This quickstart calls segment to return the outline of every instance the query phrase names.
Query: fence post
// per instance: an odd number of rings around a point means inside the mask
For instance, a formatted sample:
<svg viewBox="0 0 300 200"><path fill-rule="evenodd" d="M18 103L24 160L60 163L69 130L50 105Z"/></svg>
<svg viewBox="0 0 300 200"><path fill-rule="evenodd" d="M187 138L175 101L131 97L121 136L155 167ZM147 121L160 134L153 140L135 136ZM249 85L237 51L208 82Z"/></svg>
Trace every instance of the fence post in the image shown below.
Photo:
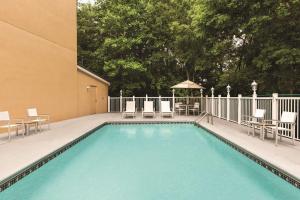
<svg viewBox="0 0 300 200"><path fill-rule="evenodd" d="M241 101L242 95L240 94L238 94L238 124L241 124L242 114L242 110Z"/></svg>
<svg viewBox="0 0 300 200"><path fill-rule="evenodd" d="M107 103L107 112L110 113L110 96L108 96Z"/></svg>
<svg viewBox="0 0 300 200"><path fill-rule="evenodd" d="M253 89L252 102L252 114L253 116L256 111L257 105L256 98L257 100L257 92L256 94L257 88L257 82L256 84L255 80L251 83L252 91Z"/></svg>
<svg viewBox="0 0 300 200"><path fill-rule="evenodd" d="M221 118L221 95L218 95L218 117Z"/></svg>
<svg viewBox="0 0 300 200"><path fill-rule="evenodd" d="M208 105L208 95L205 96L206 100L205 111L208 112L209 112Z"/></svg>
<svg viewBox="0 0 300 200"><path fill-rule="evenodd" d="M148 95L146 94L145 102L146 101L148 101Z"/></svg>
<svg viewBox="0 0 300 200"><path fill-rule="evenodd" d="M226 112L227 115L226 117L228 122L230 119L230 92L231 88L229 84L226 88L227 88L227 100L226 98L227 102L226 100L227 105L226 106L227 110L226 108L227 114Z"/></svg>
<svg viewBox="0 0 300 200"><path fill-rule="evenodd" d="M203 90L201 87L200 92L200 112L202 112L203 104L202 106L203 103L203 99L202 101L203 95Z"/></svg>
<svg viewBox="0 0 300 200"><path fill-rule="evenodd" d="M214 107L215 109L214 100L214 89L212 86L211 91L212 94L211 95L212 99L211 104L211 114L214 115L214 109L215 111Z"/></svg>
<svg viewBox="0 0 300 200"><path fill-rule="evenodd" d="M273 120L277 120L278 118L278 98L277 100L278 96L278 93L273 93L272 98L273 96L272 101L272 118ZM275 123L277 122L273 121L274 124L277 124Z"/></svg>
<svg viewBox="0 0 300 200"><path fill-rule="evenodd" d="M172 92L172 110L174 114L175 108L174 110L175 104L175 89L173 89Z"/></svg>
<svg viewBox="0 0 300 200"><path fill-rule="evenodd" d="M161 110L161 96L160 94L158 98L159 100L159 113Z"/></svg>
<svg viewBox="0 0 300 200"><path fill-rule="evenodd" d="M120 90L120 112L122 112L122 98L123 100L122 95L122 90Z"/></svg>

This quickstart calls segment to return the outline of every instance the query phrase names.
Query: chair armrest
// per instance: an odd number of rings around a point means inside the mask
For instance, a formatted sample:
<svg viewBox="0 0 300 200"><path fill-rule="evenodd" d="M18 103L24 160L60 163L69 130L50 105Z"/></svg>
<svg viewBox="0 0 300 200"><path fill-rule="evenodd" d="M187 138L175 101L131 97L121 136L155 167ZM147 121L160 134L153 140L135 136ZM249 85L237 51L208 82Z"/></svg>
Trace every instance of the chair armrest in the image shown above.
<svg viewBox="0 0 300 200"><path fill-rule="evenodd" d="M261 119L254 116L242 115L242 119L246 120L250 120L248 121L255 119ZM244 118L243 119L243 117L244 117Z"/></svg>
<svg viewBox="0 0 300 200"><path fill-rule="evenodd" d="M262 120L265 122L277 122L279 120L275 120L271 119L272 120Z"/></svg>
<svg viewBox="0 0 300 200"><path fill-rule="evenodd" d="M47 118L49 120L50 119L50 115L45 114L42 114L37 116L39 118Z"/></svg>
<svg viewBox="0 0 300 200"><path fill-rule="evenodd" d="M10 124L23 124L24 123L24 119L18 118L14 118L10 120L9 123Z"/></svg>
<svg viewBox="0 0 300 200"><path fill-rule="evenodd" d="M49 117L51 115L45 114L41 114L37 116L45 117Z"/></svg>
<svg viewBox="0 0 300 200"><path fill-rule="evenodd" d="M294 122L282 122L278 121L277 123L278 125L281 124L291 124L292 125L296 123Z"/></svg>

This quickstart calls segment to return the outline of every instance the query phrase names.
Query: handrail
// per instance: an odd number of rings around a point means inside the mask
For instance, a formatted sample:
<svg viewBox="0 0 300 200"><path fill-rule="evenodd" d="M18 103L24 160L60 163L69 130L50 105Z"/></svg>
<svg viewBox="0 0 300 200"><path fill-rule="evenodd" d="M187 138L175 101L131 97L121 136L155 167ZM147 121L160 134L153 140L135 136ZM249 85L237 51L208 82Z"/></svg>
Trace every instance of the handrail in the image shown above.
<svg viewBox="0 0 300 200"><path fill-rule="evenodd" d="M213 115L212 114L205 111L203 111L202 113L201 111L199 118L198 118L194 121L200 123L206 116L207 118L207 123L211 123L213 126Z"/></svg>

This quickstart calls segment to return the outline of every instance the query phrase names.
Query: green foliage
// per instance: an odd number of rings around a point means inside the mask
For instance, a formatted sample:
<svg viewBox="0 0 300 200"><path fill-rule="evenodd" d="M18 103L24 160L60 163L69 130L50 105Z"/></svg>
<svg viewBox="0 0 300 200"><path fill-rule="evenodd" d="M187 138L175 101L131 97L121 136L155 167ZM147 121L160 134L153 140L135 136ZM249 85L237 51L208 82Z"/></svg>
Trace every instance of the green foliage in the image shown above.
<svg viewBox="0 0 300 200"><path fill-rule="evenodd" d="M126 95L167 95L171 93L170 86L186 79L199 82L201 77L209 80L204 87L216 86L216 93L225 94L225 86L230 83L234 94L240 93L245 94L251 93L250 85L253 79L259 83L259 94L275 92L286 93L300 93L300 0L285 1L281 0L256 0L252 1L244 0L144 0L117 0L111 1L99 0L94 4L81 4L78 9L78 63L84 67L104 77L112 83L110 90L111 95L118 95L121 88Z"/></svg>

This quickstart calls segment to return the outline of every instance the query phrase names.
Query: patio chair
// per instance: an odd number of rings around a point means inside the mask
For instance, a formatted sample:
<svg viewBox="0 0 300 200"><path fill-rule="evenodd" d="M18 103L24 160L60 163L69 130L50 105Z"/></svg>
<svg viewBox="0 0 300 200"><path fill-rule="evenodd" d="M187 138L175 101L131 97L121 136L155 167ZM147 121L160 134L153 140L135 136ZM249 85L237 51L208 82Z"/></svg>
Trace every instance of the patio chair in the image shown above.
<svg viewBox="0 0 300 200"><path fill-rule="evenodd" d="M261 124L263 123L264 116L266 112L266 110L264 109L256 109L256 111L253 116L243 116L244 118L244 120L242 120L242 123L249 127L248 131L248 135L250 135L250 132L253 127L253 136L255 136L255 128L257 128L257 129L261 128Z"/></svg>
<svg viewBox="0 0 300 200"><path fill-rule="evenodd" d="M37 122L38 130L41 130L42 125L46 124L48 125L48 129L50 129L50 116L46 114L38 114L37 109L35 108L31 108L27 109L27 114L30 120L34 122Z"/></svg>
<svg viewBox="0 0 300 200"><path fill-rule="evenodd" d="M181 106L182 103L180 102L176 103L175 104L175 113L178 113L179 116L181 112L185 112L186 110L182 107Z"/></svg>
<svg viewBox="0 0 300 200"><path fill-rule="evenodd" d="M161 117L168 116L173 117L173 113L170 108L170 101L161 101Z"/></svg>
<svg viewBox="0 0 300 200"><path fill-rule="evenodd" d="M142 116L145 117L149 116L154 117L155 117L155 111L153 105L153 101L144 101L144 107L142 111Z"/></svg>
<svg viewBox="0 0 300 200"><path fill-rule="evenodd" d="M23 127L23 119L11 119L8 111L2 111L4 112L0 112L0 129L6 129L7 131L8 137L8 141L12 140L11 139L11 132L14 128L17 136L18 134L19 129ZM24 133L23 131L23 135L24 137Z"/></svg>
<svg viewBox="0 0 300 200"><path fill-rule="evenodd" d="M280 120L265 120L264 119L265 123L269 123L264 126L264 128L266 131L271 130L271 132L275 138L275 143L276 147L278 143L278 136L280 136L280 141L282 138L283 133L290 132L291 134L292 144L295 144L295 137L296 119L297 113L295 112L289 112L283 111L281 116ZM275 124L270 124L270 122L275 122Z"/></svg>
<svg viewBox="0 0 300 200"><path fill-rule="evenodd" d="M193 113L193 115L195 115L196 111L199 116L200 110L200 103L199 102L195 102L193 107L188 109L190 110L188 111L192 111Z"/></svg>
<svg viewBox="0 0 300 200"><path fill-rule="evenodd" d="M129 116L135 117L136 116L136 112L135 101L127 101L126 104L126 109L123 111L122 116L123 118Z"/></svg>

